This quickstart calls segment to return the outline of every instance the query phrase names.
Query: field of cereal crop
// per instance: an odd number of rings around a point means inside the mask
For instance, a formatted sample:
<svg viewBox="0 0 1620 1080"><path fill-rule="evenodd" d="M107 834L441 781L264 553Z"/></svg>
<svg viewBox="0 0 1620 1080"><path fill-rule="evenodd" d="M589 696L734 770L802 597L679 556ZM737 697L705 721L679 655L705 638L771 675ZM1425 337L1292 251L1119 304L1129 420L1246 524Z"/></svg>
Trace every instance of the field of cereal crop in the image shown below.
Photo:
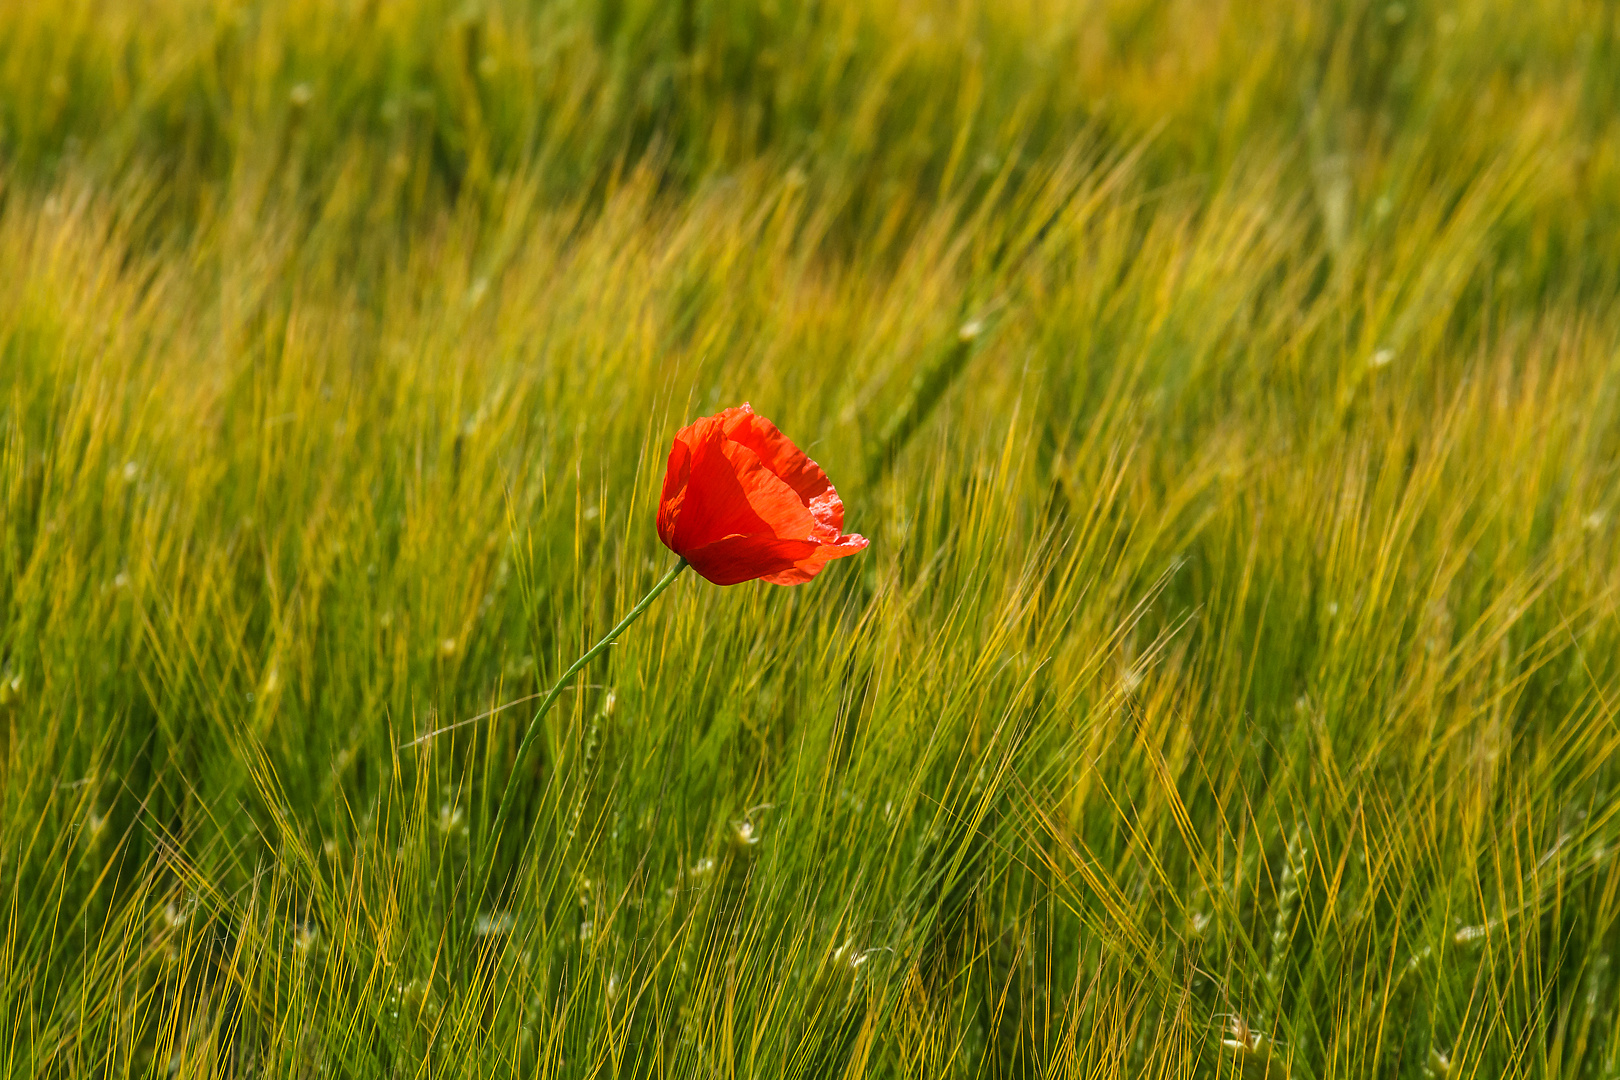
<svg viewBox="0 0 1620 1080"><path fill-rule="evenodd" d="M19 1077L1288 1078L1620 1077L1620 13L1603 0L0 0L0 1074ZM675 563L653 527L670 439L688 421L748 400L825 467L868 549L795 588L681 579L541 717L533 755L514 761L539 695ZM498 838L493 809L516 768L516 804Z"/></svg>

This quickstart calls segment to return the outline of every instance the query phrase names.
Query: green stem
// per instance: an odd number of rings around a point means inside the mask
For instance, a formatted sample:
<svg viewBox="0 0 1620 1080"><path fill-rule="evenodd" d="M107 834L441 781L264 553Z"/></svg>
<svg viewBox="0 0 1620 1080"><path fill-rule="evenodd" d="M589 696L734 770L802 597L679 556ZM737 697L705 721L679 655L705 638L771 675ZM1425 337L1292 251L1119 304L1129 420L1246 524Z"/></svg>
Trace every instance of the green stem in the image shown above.
<svg viewBox="0 0 1620 1080"><path fill-rule="evenodd" d="M494 855L516 795L523 765L542 726L542 720L575 676L592 660L605 650L635 621L646 612L656 598L669 587L689 564L682 557L675 565L623 619L566 670L539 706L526 731L520 744L487 839L476 889L469 905L469 922L476 918L476 909L488 887L488 877L494 865Z"/></svg>

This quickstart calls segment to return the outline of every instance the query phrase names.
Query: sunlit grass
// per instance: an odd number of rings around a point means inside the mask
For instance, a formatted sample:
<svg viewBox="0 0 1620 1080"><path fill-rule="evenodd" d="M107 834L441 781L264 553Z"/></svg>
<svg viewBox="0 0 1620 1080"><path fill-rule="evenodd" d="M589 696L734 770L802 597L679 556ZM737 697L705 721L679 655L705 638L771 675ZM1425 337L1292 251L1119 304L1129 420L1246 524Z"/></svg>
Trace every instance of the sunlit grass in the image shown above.
<svg viewBox="0 0 1620 1080"><path fill-rule="evenodd" d="M1603 4L740 3L71 2L0 6L0 1068L14 1076L1182 1076L1620 1077L1620 607L1619 29ZM674 563L652 528L665 453L678 425L747 399L825 466L871 548L797 589L680 580L547 717L489 895L473 900L468 877L536 696Z"/></svg>

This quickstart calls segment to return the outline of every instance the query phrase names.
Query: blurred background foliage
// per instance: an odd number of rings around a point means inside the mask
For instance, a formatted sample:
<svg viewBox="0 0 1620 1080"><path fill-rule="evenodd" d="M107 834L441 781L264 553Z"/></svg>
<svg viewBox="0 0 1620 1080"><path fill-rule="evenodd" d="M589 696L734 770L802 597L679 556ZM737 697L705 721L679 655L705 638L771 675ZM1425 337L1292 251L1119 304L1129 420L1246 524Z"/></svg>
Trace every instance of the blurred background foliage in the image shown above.
<svg viewBox="0 0 1620 1080"><path fill-rule="evenodd" d="M1332 249L1386 237L1416 196L1456 199L1505 156L1536 174L1502 226L1514 240L1517 283L1534 300L1569 289L1610 290L1617 175L1612 150L1620 84L1615 16L1607 4L1386 4L970 3L493 2L225 3L68 0L59 4L8 4L0 47L0 139L12 184L70 174L144 187L141 211L162 235L211 224L230 207L269 201L340 232L408 228L447 207L487 219L517 180L551 203L596 205L630 171L650 168L664 193L689 192L762 161L806 185L835 243L873 248L908 234L932 206L979 209L1012 198L1081 150L1140 157L1132 175L1148 186L1211 191L1260 161L1283 172L1288 193L1312 197Z"/></svg>

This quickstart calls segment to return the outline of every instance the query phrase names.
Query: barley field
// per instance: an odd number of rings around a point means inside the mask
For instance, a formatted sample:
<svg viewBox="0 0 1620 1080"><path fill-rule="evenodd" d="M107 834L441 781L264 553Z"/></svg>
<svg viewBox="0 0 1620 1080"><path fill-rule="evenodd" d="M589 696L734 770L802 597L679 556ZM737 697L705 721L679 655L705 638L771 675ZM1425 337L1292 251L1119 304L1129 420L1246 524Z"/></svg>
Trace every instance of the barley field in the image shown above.
<svg viewBox="0 0 1620 1080"><path fill-rule="evenodd" d="M1620 8L1595 0L0 0L0 1074L7 1077L1080 1078L1620 1078ZM748 400L824 466L869 548L800 587L714 586L688 573L538 721L537 754L514 761L539 695L672 566L653 526L670 438L688 420ZM497 836L493 808L516 768L516 813Z"/></svg>

